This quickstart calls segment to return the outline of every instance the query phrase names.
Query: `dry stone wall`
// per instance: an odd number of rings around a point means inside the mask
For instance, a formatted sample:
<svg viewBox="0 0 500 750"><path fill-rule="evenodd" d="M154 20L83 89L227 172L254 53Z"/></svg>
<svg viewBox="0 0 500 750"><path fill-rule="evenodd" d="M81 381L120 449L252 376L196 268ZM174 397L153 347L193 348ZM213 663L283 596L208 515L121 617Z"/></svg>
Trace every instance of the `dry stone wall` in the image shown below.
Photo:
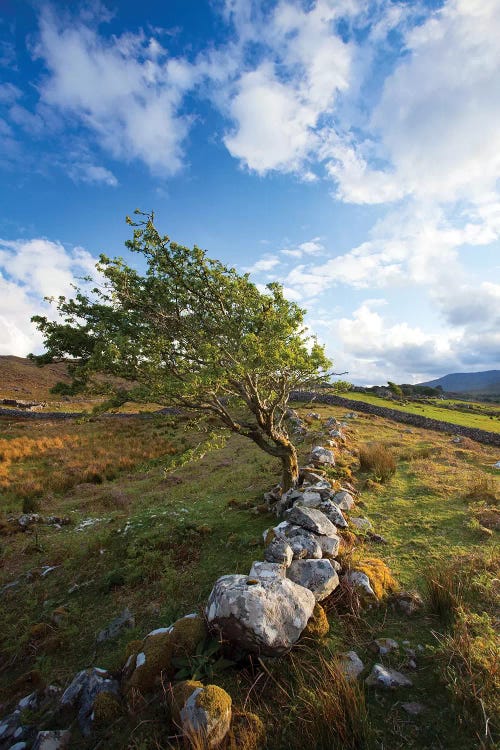
<svg viewBox="0 0 500 750"><path fill-rule="evenodd" d="M500 434L475 428L458 425L418 415L347 398L317 392L305 391L296 391L291 394L291 401L315 402L341 406L353 410L387 418L413 426L467 437L478 442L493 445L500 446Z"/></svg>

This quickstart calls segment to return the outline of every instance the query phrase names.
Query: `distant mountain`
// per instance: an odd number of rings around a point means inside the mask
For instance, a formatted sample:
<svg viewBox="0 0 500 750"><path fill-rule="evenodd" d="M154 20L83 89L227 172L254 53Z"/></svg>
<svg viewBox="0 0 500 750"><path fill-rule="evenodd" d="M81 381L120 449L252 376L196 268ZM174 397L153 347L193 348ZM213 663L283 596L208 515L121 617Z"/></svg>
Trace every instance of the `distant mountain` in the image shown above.
<svg viewBox="0 0 500 750"><path fill-rule="evenodd" d="M438 379L432 380L417 384L419 385L437 387L441 386L445 392L477 394L500 394L500 370L487 371L472 373L458 373L448 374Z"/></svg>

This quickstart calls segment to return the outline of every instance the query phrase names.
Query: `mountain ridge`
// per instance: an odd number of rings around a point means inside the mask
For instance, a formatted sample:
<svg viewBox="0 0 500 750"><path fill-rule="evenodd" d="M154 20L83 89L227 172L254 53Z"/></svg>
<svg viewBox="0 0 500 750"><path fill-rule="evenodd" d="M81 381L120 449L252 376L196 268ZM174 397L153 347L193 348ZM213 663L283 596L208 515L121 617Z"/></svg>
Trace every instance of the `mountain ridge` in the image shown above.
<svg viewBox="0 0 500 750"><path fill-rule="evenodd" d="M466 373L450 373L439 378L418 383L418 385L434 387L435 388L441 386L445 392L466 393L500 393L500 370L489 370L480 372Z"/></svg>

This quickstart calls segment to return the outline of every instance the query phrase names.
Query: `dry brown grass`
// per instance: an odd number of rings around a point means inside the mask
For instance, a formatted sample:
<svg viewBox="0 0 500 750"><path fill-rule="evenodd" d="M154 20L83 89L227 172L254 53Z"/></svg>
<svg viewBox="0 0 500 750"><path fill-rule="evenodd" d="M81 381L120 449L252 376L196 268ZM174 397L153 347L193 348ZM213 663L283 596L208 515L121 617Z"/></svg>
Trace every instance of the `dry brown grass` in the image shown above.
<svg viewBox="0 0 500 750"><path fill-rule="evenodd" d="M360 469L364 472L371 472L376 480L382 482L388 481L394 474L396 470L396 459L394 453L391 448L381 443L368 443L360 446L359 453Z"/></svg>
<svg viewBox="0 0 500 750"><path fill-rule="evenodd" d="M136 419L113 421L103 421L78 425L65 423L62 432L60 423L46 423L41 426L32 425L33 432L43 429L44 434L40 436L14 436L0 439L0 487L7 496L11 494L20 500L49 497L51 494L65 492L77 485L84 483L99 484L116 478L120 472L133 469L139 464L161 456L174 455L179 451L170 440ZM126 504L126 497L109 497L109 505Z"/></svg>
<svg viewBox="0 0 500 750"><path fill-rule="evenodd" d="M356 681L348 680L339 665L333 658L327 659L321 656L316 666L310 665L306 674L299 663L296 669L296 683L297 687L296 700L291 708L294 713L293 731L289 734L287 747L291 750L303 750L303 748L315 748L315 750L359 750L368 746L370 735L367 711L363 689Z"/></svg>

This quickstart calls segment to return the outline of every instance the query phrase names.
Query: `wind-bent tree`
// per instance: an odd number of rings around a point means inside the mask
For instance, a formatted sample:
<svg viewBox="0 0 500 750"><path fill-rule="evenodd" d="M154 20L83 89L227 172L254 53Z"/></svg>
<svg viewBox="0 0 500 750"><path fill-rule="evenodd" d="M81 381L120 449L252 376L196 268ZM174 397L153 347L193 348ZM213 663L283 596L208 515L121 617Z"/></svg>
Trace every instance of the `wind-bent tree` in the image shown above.
<svg viewBox="0 0 500 750"><path fill-rule="evenodd" d="M78 288L73 299L58 297L59 320L55 322L41 316L32 319L44 336L46 354L34 358L43 364L62 357L72 359L73 392L87 388L93 373L99 372L136 382L130 398L211 413L219 425L254 441L261 449L282 461L282 487L286 490L296 483L298 476L297 452L287 432L285 417L290 392L295 389L312 387L325 378L330 364L321 346L312 338L306 336L303 321L305 311L286 299L279 284L271 283L264 294L244 275L207 256L201 249L183 247L160 235L154 224L154 215L136 211L140 219L126 221L134 228L133 239L126 242L128 249L143 254L148 269L143 275L119 258L111 259L102 255L97 266L104 280L103 285L87 294Z"/></svg>

